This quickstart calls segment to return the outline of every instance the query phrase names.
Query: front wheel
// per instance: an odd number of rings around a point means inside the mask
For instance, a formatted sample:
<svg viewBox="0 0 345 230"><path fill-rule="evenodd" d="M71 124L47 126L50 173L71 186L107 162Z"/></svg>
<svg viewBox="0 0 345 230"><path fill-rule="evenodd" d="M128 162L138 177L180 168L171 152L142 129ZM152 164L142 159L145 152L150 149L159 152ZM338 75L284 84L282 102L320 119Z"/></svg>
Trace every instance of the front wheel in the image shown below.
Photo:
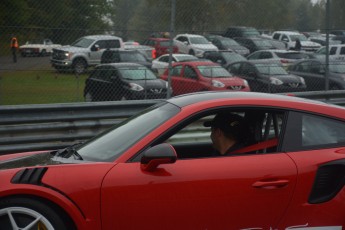
<svg viewBox="0 0 345 230"><path fill-rule="evenodd" d="M74 71L77 74L81 74L85 72L87 65L85 61L81 59L76 59L78 60L75 60L73 65Z"/></svg>
<svg viewBox="0 0 345 230"><path fill-rule="evenodd" d="M59 212L54 208L46 204L35 199L16 197L11 198L6 198L0 201L0 223L1 229L15 230L22 229L33 229L56 230L71 229L75 229L74 225L70 221L68 216L66 216L63 212Z"/></svg>

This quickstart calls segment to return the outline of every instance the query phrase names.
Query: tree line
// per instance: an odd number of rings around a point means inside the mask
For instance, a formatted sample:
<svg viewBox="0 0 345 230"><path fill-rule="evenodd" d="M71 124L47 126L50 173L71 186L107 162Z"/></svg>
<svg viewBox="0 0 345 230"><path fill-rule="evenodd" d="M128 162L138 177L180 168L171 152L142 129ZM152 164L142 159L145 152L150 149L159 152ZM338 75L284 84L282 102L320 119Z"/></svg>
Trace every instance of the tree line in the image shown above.
<svg viewBox="0 0 345 230"><path fill-rule="evenodd" d="M111 33L122 37L126 40L131 39L139 41L154 32L163 31L169 31L171 26L171 1L163 0L53 0L46 1L38 0L3 0L0 9L0 35L9 35L14 33L22 37L41 37L50 38L57 43L68 44L83 35L105 33ZM186 0L176 0L176 15L174 24L176 33L185 32L203 33L224 31L227 27L236 25L251 26L261 29L272 31L280 29L292 29L302 31L313 31L317 30L324 31L326 27L326 0L321 0L314 4L309 0ZM330 25L331 29L345 29L345 16L342 12L345 8L345 0L329 0L331 10Z"/></svg>

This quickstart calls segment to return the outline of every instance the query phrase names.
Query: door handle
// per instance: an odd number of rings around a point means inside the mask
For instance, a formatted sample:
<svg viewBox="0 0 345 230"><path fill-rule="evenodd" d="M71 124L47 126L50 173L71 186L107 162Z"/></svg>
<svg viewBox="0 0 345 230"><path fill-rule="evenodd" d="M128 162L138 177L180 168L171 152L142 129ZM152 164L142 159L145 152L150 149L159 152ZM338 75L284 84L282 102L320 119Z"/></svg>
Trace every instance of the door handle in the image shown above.
<svg viewBox="0 0 345 230"><path fill-rule="evenodd" d="M276 180L274 181L259 181L255 182L252 186L256 188L273 189L277 188L281 188L287 186L289 182L288 180Z"/></svg>

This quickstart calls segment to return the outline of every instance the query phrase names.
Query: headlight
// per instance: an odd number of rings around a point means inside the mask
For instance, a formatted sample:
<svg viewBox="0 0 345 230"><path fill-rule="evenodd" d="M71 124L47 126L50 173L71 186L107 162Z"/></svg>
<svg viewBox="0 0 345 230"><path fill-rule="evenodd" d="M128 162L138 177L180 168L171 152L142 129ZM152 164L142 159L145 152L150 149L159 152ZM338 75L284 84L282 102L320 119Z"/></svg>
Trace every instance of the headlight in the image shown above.
<svg viewBox="0 0 345 230"><path fill-rule="evenodd" d="M221 82L216 80L212 80L212 85L213 87L222 88L226 86Z"/></svg>
<svg viewBox="0 0 345 230"><path fill-rule="evenodd" d="M194 49L196 57L197 56L202 56L204 52L204 50L196 49Z"/></svg>
<svg viewBox="0 0 345 230"><path fill-rule="evenodd" d="M247 80L243 80L245 86L248 87L249 85Z"/></svg>
<svg viewBox="0 0 345 230"><path fill-rule="evenodd" d="M137 91L141 91L145 89L141 86L135 83L129 83L130 87L130 90Z"/></svg>
<svg viewBox="0 0 345 230"><path fill-rule="evenodd" d="M274 85L281 85L284 83L282 81L276 78L272 77L270 77L270 83Z"/></svg>

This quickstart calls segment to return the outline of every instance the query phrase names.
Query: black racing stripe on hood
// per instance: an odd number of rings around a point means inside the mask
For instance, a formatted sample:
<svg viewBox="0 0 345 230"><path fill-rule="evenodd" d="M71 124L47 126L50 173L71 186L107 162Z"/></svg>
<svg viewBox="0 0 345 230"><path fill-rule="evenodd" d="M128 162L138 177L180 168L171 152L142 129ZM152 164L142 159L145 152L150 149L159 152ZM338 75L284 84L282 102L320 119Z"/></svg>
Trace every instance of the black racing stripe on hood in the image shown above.
<svg viewBox="0 0 345 230"><path fill-rule="evenodd" d="M23 169L16 173L16 175L12 178L11 182L15 184L26 184L41 185L41 180L47 170L46 166L41 168L29 168Z"/></svg>

